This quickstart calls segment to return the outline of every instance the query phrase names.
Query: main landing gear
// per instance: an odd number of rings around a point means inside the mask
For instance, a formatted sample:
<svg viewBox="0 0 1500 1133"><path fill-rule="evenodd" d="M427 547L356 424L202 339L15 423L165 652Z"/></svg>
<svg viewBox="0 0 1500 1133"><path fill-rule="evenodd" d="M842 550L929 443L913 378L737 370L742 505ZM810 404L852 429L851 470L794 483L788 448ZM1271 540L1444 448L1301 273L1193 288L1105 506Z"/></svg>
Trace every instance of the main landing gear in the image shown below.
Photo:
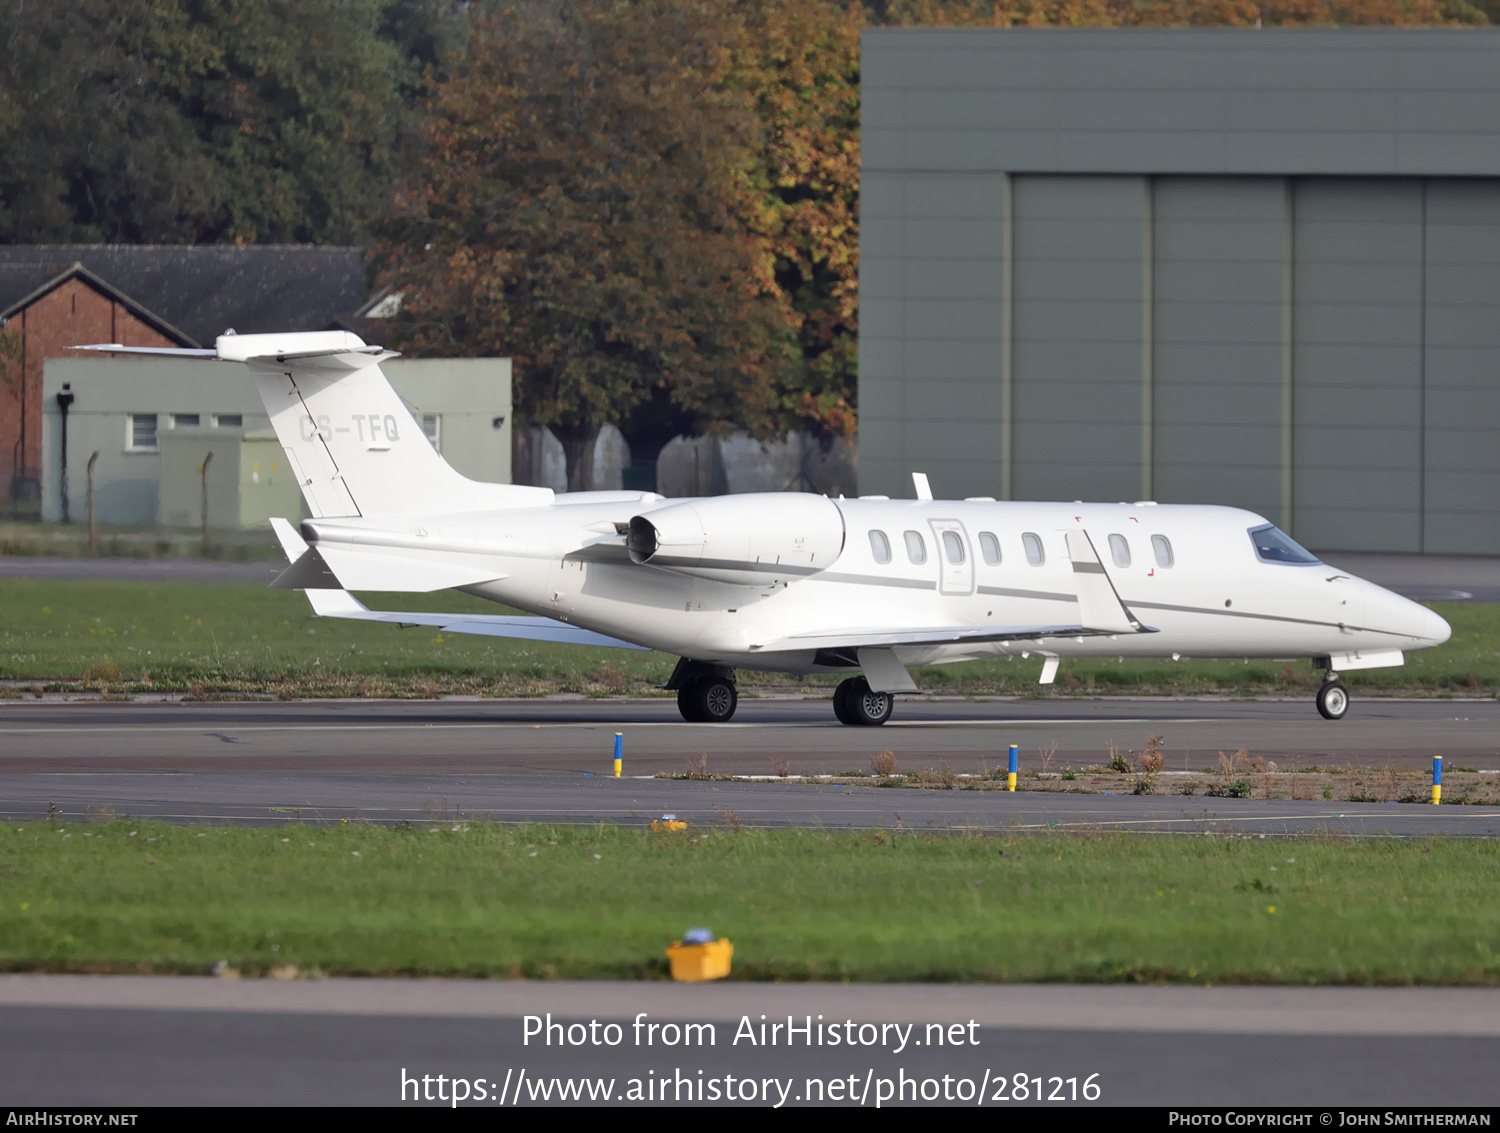
<svg viewBox="0 0 1500 1133"><path fill-rule="evenodd" d="M877 726L886 722L892 714L895 699L891 693L872 691L864 675L844 680L838 685L833 698L834 713L840 722L850 726Z"/></svg>
<svg viewBox="0 0 1500 1133"><path fill-rule="evenodd" d="M1330 669L1325 674L1323 683L1316 695L1316 703L1319 713L1327 720L1340 720L1346 715L1350 705L1350 699L1347 689L1338 679L1338 675Z"/></svg>
<svg viewBox="0 0 1500 1133"><path fill-rule="evenodd" d="M737 705L737 691L733 669L722 666L690 661L683 657L664 688L676 691L679 710L685 721L697 723L721 723L733 718Z"/></svg>

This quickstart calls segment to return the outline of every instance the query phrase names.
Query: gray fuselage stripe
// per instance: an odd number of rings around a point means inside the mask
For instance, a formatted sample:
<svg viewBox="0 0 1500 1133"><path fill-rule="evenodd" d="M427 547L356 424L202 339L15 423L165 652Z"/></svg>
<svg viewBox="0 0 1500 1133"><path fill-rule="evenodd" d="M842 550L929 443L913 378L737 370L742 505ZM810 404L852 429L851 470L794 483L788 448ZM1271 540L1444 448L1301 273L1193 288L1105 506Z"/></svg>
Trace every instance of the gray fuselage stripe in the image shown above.
<svg viewBox="0 0 1500 1133"><path fill-rule="evenodd" d="M1044 600L1071 602L1077 602L1076 595L1057 592L1045 592L1029 590L987 586L980 585L977 593L1000 596Z"/></svg>
<svg viewBox="0 0 1500 1133"><path fill-rule="evenodd" d="M1126 600L1126 604L1131 608L1150 609L1237 618L1265 620L1322 627L1347 629L1352 631L1380 633L1398 637L1409 637L1413 635L1367 626L1359 626L1327 621L1224 609L1208 608L1148 602L1133 602Z"/></svg>

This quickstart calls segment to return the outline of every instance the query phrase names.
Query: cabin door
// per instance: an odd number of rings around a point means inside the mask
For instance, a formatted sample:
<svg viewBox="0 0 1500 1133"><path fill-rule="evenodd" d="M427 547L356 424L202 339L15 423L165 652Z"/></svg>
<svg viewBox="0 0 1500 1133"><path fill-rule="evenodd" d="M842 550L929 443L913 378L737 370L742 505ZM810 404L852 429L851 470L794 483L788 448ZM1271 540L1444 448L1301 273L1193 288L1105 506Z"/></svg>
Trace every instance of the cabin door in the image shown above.
<svg viewBox="0 0 1500 1133"><path fill-rule="evenodd" d="M940 575L939 591L944 595L965 596L973 593L975 576L971 545L962 524L955 520L931 520L930 526L934 533L937 559Z"/></svg>

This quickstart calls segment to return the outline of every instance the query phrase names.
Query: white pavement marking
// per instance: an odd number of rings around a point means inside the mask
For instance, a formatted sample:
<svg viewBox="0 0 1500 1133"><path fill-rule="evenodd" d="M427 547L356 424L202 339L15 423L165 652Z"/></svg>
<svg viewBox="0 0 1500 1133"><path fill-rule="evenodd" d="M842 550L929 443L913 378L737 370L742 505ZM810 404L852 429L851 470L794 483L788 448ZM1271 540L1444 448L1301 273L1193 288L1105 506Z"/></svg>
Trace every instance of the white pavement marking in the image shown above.
<svg viewBox="0 0 1500 1133"><path fill-rule="evenodd" d="M552 722L540 724L502 722L490 723L278 725L130 725L47 726L0 729L0 735L16 735L117 733L124 730L134 733L154 732L211 734L215 733L272 732L478 730L510 729L515 730L573 729L615 731L621 728L710 728L716 731L731 729L780 729L842 726L832 722L789 723L777 722L695 724L687 722L616 722L599 723ZM884 727L956 727L1048 725L1116 725L1158 721L1157 717L1133 717L1076 719L984 719L953 721L891 721ZM1174 724L1222 723L1243 723L1247 721L1227 718L1174 718L1164 722Z"/></svg>

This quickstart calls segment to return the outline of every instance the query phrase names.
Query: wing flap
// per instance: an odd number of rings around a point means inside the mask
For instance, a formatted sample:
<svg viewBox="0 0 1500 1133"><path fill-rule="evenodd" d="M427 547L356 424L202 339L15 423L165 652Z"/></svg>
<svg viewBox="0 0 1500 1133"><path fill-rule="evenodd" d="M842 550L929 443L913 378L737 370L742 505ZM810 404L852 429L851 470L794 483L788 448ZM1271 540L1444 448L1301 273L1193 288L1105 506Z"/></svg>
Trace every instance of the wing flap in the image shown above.
<svg viewBox="0 0 1500 1133"><path fill-rule="evenodd" d="M343 589L397 592L430 592L493 581L506 577L505 573L488 566L376 553L320 544L316 551Z"/></svg>
<svg viewBox="0 0 1500 1133"><path fill-rule="evenodd" d="M757 652L815 649L853 649L1017 641L1064 637L1112 636L1115 631L1085 627L1077 624L959 627L934 627L907 629L863 627L792 635L750 647ZM1157 632L1150 626L1129 632Z"/></svg>

